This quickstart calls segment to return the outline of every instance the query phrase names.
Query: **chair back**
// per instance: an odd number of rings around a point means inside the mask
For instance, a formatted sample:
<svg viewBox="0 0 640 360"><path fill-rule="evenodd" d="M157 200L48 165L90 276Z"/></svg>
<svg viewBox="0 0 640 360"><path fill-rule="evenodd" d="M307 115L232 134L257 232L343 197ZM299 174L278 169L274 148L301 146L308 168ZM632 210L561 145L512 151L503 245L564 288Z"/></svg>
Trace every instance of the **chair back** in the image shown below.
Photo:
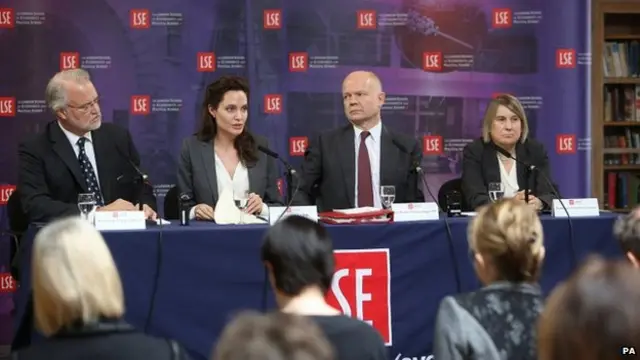
<svg viewBox="0 0 640 360"><path fill-rule="evenodd" d="M164 218L168 220L175 220L179 219L179 202L178 189L176 184L166 193L164 200L164 207L163 205L164 213Z"/></svg>
<svg viewBox="0 0 640 360"><path fill-rule="evenodd" d="M438 192L438 202L445 211L448 207L447 196L453 192L457 192L460 193L461 199L460 198L461 203L462 211L468 210L462 191L461 178L455 178L444 183L440 188Z"/></svg>
<svg viewBox="0 0 640 360"><path fill-rule="evenodd" d="M29 220L27 215L24 211L21 202L21 197L19 189L15 189L10 196L7 202L6 206L9 223L9 227L12 233L19 236L27 230L29 225Z"/></svg>

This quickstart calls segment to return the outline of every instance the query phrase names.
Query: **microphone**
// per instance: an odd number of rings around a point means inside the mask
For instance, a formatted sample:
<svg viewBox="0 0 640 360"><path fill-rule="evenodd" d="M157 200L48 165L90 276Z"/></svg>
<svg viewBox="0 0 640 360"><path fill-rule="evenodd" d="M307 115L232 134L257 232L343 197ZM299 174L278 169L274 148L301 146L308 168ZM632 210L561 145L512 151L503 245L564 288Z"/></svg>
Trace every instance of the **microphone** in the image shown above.
<svg viewBox="0 0 640 360"><path fill-rule="evenodd" d="M156 267L152 287L151 295L149 301L149 307L147 316L144 327L145 332L148 332L152 319L155 307L155 302L162 265L163 259L163 223L162 218L158 217L159 221L158 222L159 228L157 242ZM137 201L139 205L139 210L143 211L142 194L144 191L144 186L147 184L151 185L148 180L148 175L143 172L120 147L116 146L117 151L121 156L125 158L133 170L135 171L137 180L139 180L138 188ZM125 177L121 175L115 180L119 181Z"/></svg>
<svg viewBox="0 0 640 360"><path fill-rule="evenodd" d="M540 174L551 190L553 197L559 201L567 217L570 234L570 243L572 247L572 259L575 266L577 263L576 254L576 250L573 227L572 226L572 220L566 207L560 196L559 192L556 187L543 170L539 172L540 168L532 164L527 163L515 157L510 153L493 142L494 149L504 156L513 160L518 164L524 167L528 173L536 171ZM525 186L525 201L528 202L529 176L526 176L527 183Z"/></svg>
<svg viewBox="0 0 640 360"><path fill-rule="evenodd" d="M280 157L277 153L261 145L257 145L258 150L275 159L276 159L282 163L286 169L287 193L287 202L291 204L294 193L291 192L293 188L292 185L293 181L292 176L298 176L298 174L294 168L285 160ZM297 193L297 187L296 190Z"/></svg>
<svg viewBox="0 0 640 360"><path fill-rule="evenodd" d="M129 164L138 176L137 177L140 182L138 185L137 197L137 201L140 211L143 211L142 194L144 191L144 185L149 184L148 179L148 175L143 172L131 159L130 156L126 155L124 151L122 151L120 147L116 146L116 148L119 154L126 159ZM124 178L124 175L121 175L115 180L120 181Z"/></svg>
<svg viewBox="0 0 640 360"><path fill-rule="evenodd" d="M298 174L288 162L283 159L275 152L261 145L257 145L258 150L273 158L278 160L285 166L286 170L287 194L287 201L285 209L274 223L280 221L292 205L293 200L299 189L300 181ZM264 270L263 288L262 299L262 304L261 304L263 311L267 312L267 296L269 283L268 276L268 271L265 265ZM296 182L295 190L292 191L293 175L299 178Z"/></svg>
<svg viewBox="0 0 640 360"><path fill-rule="evenodd" d="M414 161L412 164L412 169L420 178L423 186L441 211L445 213L443 217L447 235L447 237L456 284L456 293L461 293L462 289L459 270L457 264L455 252L455 248L452 233L446 212L441 206L438 200L431 191L425 178L425 175L418 161ZM392 143L405 154L411 156L411 154L404 145L399 142L396 138L392 138Z"/></svg>

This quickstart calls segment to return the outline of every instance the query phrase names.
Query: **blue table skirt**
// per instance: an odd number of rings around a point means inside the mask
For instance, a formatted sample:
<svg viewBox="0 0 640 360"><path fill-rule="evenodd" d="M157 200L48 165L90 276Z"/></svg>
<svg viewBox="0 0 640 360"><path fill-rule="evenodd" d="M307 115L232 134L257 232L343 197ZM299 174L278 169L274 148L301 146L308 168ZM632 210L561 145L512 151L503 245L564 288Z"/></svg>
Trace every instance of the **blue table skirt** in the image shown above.
<svg viewBox="0 0 640 360"><path fill-rule="evenodd" d="M262 309L265 274L260 259L260 246L267 227L262 225L226 226L196 222L185 228L173 224L140 231L112 231L103 232L121 274L125 290L128 321L142 329L146 322L155 275L161 233L162 259L150 333L177 339L197 358L207 358L218 335L231 317L243 309ZM392 344L389 348L389 359L428 356L431 352L434 320L441 298L457 291L455 269L459 272L462 292L479 288L469 257L466 235L469 218L448 219L453 237L453 258L444 221L365 225L339 225L327 226L334 240L334 249L369 249L388 248L390 252ZM546 293L574 269L568 221L543 216L546 254L541 285ZM621 253L612 236L612 225L615 218L613 214L603 214L598 218L572 218L577 259L582 260L589 254L596 253L609 257L620 257ZM23 258L23 281L17 295L18 321L23 313L30 286L29 262L31 237L24 239ZM269 310L275 307L270 289L267 297Z"/></svg>

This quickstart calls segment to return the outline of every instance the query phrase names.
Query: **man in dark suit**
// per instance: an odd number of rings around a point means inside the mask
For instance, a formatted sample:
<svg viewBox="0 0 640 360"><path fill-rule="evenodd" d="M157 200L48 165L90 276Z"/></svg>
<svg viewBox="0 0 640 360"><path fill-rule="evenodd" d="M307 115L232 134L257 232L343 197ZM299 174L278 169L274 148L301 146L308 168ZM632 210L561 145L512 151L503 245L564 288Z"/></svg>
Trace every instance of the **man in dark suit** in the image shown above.
<svg viewBox="0 0 640 360"><path fill-rule="evenodd" d="M146 216L155 220L156 199L150 186L144 183L142 191L138 192L136 170L140 163L139 156L128 131L108 123L103 123L96 90L87 71L80 69L61 71L51 79L46 90L46 102L58 119L46 125L44 132L25 141L19 145L19 179L17 188L20 192L23 209L31 222L47 222L56 218L79 214L77 203L79 193L94 193L98 206L97 211L116 211L137 210L137 204L141 202Z"/></svg>
<svg viewBox="0 0 640 360"><path fill-rule="evenodd" d="M102 123L98 94L87 72L81 69L60 71L50 80L45 93L47 105L58 119L46 125L45 131L19 144L19 178L17 188L21 195L22 208L31 222L48 222L62 217L79 215L78 198L79 193L93 193L98 206L96 211L122 211L137 210L141 202L146 217L156 219L156 200L151 187L144 183L142 188L135 185L136 169L139 165L139 157L128 131L108 123ZM32 299L30 299L13 341L12 348L18 349L29 345L33 319Z"/></svg>
<svg viewBox="0 0 640 360"><path fill-rule="evenodd" d="M371 206L381 208L380 186L391 185L395 187L395 203L424 202L424 197L419 187L420 179L415 167L420 165L422 158L421 144L412 137L398 133L382 125L380 113L385 97L380 80L372 72L356 71L347 76L342 85L342 90L345 113L350 123L346 126L323 133L318 138L311 141L307 149L302 167L300 188L295 200L296 204L316 204L320 211Z"/></svg>

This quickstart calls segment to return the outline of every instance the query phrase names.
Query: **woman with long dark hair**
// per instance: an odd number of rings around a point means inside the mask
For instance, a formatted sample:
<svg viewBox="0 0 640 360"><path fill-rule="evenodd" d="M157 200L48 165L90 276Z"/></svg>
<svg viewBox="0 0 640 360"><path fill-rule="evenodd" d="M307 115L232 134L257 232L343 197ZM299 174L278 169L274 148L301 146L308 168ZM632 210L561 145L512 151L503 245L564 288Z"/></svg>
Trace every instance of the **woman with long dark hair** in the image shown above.
<svg viewBox="0 0 640 360"><path fill-rule="evenodd" d="M184 140L178 167L178 187L181 195L186 194L189 199L191 217L202 220L213 220L216 203L223 190L233 191L234 199L247 213L268 216L268 204L283 204L277 186L277 168L273 159L258 151L258 144L268 148L267 139L250 133L247 128L249 87L245 79L235 76L224 76L208 85L202 107L201 127L195 135Z"/></svg>

